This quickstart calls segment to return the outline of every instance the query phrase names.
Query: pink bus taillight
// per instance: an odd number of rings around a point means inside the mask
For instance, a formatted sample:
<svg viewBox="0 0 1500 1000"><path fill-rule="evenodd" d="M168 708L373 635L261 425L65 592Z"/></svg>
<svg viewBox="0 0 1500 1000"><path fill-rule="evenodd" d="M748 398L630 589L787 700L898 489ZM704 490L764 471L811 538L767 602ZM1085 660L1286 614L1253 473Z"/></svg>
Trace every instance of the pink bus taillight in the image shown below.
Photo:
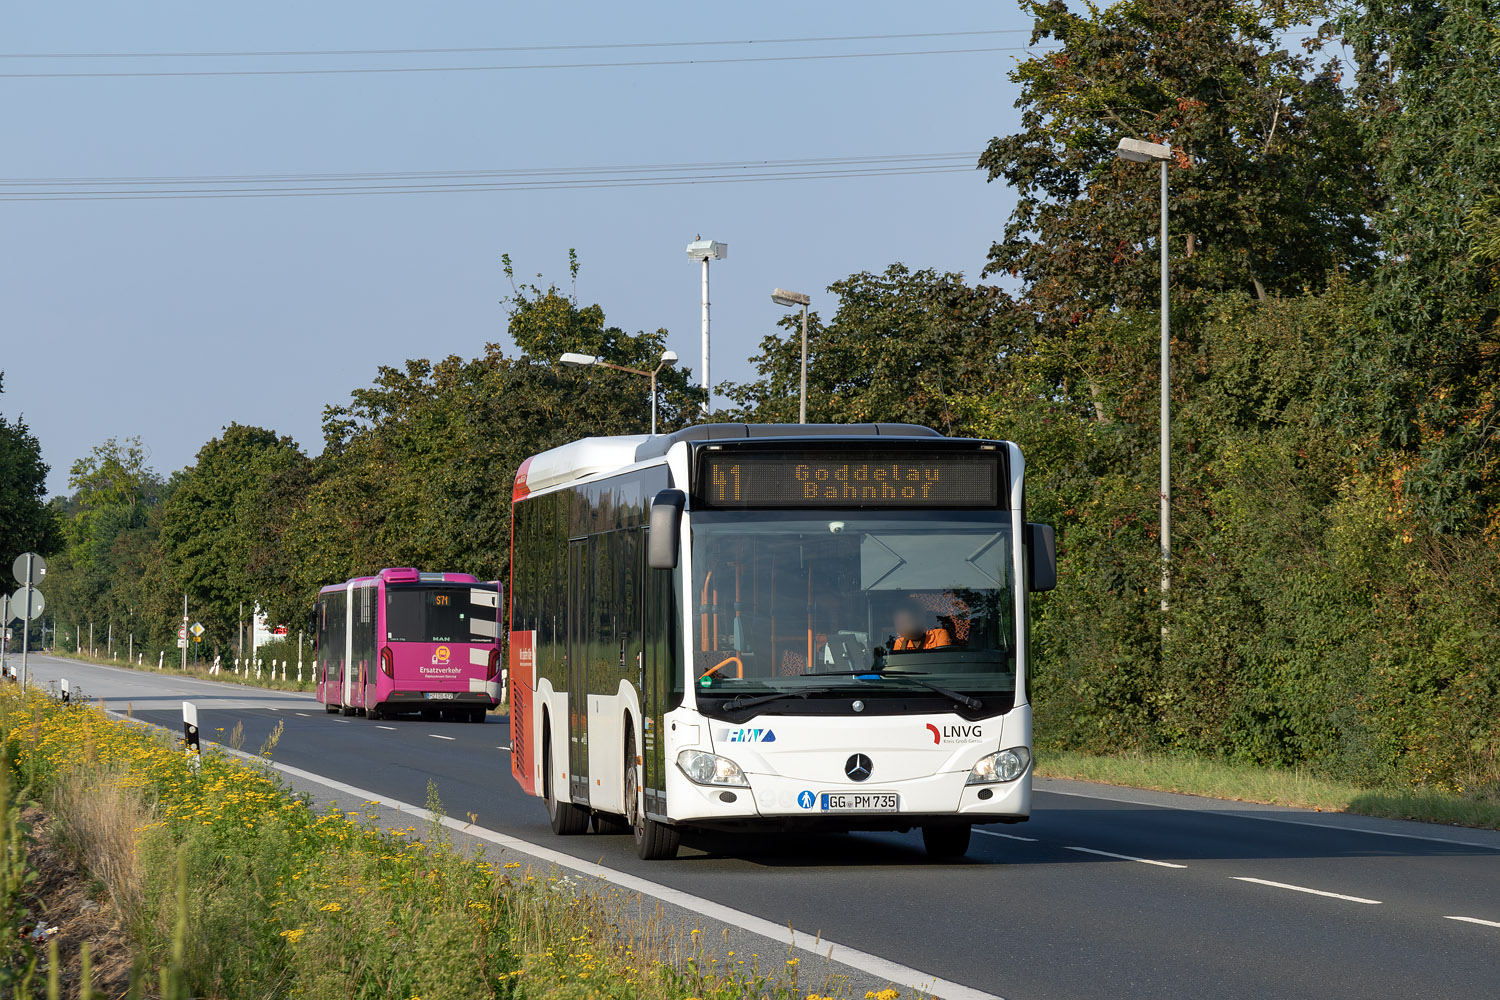
<svg viewBox="0 0 1500 1000"><path fill-rule="evenodd" d="M388 677L394 678L394 671L393 654L389 646L382 648L380 655L380 663L382 672Z"/></svg>
<svg viewBox="0 0 1500 1000"><path fill-rule="evenodd" d="M488 658L486 679L492 681L496 678L499 668L499 651L498 647L491 650Z"/></svg>

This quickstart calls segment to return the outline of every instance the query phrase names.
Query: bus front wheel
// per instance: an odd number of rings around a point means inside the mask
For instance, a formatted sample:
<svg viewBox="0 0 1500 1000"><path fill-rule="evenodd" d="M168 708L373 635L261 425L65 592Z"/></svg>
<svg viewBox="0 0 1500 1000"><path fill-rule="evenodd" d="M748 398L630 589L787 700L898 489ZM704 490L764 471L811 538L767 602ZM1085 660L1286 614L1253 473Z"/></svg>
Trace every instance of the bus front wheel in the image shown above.
<svg viewBox="0 0 1500 1000"><path fill-rule="evenodd" d="M553 775L551 741L549 736L544 743L543 765L544 785L544 800L547 808L551 830L558 835L574 835L583 833L589 826L589 813L570 802L561 801L554 786Z"/></svg>
<svg viewBox="0 0 1500 1000"><path fill-rule="evenodd" d="M643 860L669 860L676 857L680 844L680 832L678 828L649 819L645 814L641 799L638 776L639 772L633 726L627 732L625 751L624 794L627 819L633 832L638 856Z"/></svg>
<svg viewBox="0 0 1500 1000"><path fill-rule="evenodd" d="M951 859L964 856L968 850L971 838L971 825L967 823L957 824L927 825L921 828L922 838L927 854L934 859Z"/></svg>

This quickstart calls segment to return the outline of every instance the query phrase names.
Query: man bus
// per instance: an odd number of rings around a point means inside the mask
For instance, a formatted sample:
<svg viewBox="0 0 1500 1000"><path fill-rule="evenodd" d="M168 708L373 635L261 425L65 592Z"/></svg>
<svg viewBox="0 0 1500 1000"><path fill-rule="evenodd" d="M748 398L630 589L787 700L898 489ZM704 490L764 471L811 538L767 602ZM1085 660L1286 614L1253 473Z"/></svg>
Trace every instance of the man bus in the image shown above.
<svg viewBox="0 0 1500 1000"><path fill-rule="evenodd" d="M519 469L513 493L510 658L513 775L525 790L544 799L556 834L629 828L644 859L675 857L682 830L920 830L929 855L946 858L967 852L972 823L1023 822L1031 810L1031 710L1027 698L1029 593L1054 586L1053 531L1025 521L1023 454L1009 442L947 438L917 425L713 425L663 435L584 439L531 457Z"/></svg>

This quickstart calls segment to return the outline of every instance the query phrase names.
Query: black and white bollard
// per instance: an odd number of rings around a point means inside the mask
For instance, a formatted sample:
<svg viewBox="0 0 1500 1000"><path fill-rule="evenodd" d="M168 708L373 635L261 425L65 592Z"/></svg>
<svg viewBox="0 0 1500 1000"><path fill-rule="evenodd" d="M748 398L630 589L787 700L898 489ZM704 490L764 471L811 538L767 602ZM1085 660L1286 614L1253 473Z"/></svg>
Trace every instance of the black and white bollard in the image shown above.
<svg viewBox="0 0 1500 1000"><path fill-rule="evenodd" d="M61 701L65 704L69 703L71 699L71 694L68 680L65 678L60 678L60 685Z"/></svg>
<svg viewBox="0 0 1500 1000"><path fill-rule="evenodd" d="M197 754L200 750L199 739L198 717L196 707L193 703L183 701L183 720L184 742L187 748Z"/></svg>

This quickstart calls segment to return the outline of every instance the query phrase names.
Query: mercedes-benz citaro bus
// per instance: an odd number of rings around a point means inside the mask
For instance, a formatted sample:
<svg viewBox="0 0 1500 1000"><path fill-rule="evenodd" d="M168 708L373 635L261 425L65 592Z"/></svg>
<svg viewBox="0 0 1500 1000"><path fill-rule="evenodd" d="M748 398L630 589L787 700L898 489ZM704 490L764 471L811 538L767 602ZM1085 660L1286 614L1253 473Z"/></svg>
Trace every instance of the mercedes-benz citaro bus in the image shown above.
<svg viewBox="0 0 1500 1000"><path fill-rule="evenodd" d="M631 828L643 859L674 857L682 830L920 830L930 856L957 856L967 851L972 824L1022 822L1030 815L1032 713L1027 699L1029 591L1049 589L1056 579L1052 529L1025 521L1023 454L1009 442L953 439L916 425L713 425L663 435L584 439L534 456L520 466L513 492L510 666L513 775L526 791L543 798L556 834Z"/></svg>
<svg viewBox="0 0 1500 1000"><path fill-rule="evenodd" d="M499 588L467 574L421 572L412 568L386 568L377 574L322 588L315 606L313 631L316 636L314 671L317 682L317 698L330 714L361 715L373 720L405 713L478 722L500 701L499 656Z"/></svg>

